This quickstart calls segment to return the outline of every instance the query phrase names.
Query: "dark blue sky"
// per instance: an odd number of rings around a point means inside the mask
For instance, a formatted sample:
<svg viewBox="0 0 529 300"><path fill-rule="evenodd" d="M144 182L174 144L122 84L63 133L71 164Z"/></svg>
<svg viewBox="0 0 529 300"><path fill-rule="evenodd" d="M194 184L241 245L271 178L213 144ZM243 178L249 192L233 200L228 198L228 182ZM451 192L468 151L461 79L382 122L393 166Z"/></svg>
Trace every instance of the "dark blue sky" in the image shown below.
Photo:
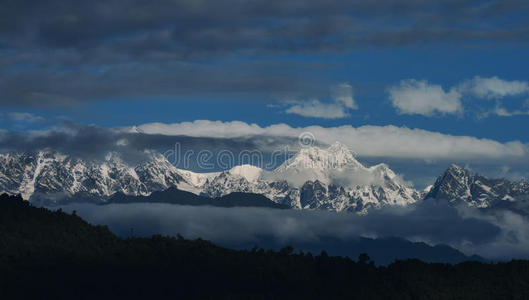
<svg viewBox="0 0 529 300"><path fill-rule="evenodd" d="M464 111L462 115L436 113L430 116L415 114L399 114L389 99L388 87L395 85L404 79L428 80L429 83L441 85L445 90L475 76L488 77L496 76L507 81L528 81L529 47L525 42L518 45L482 45L468 42L458 46L445 43L438 45L421 45L381 49L373 48L348 51L344 53L328 55L285 55L265 58L288 64L297 63L301 65L319 65L304 71L294 69L286 71L301 80L308 78L316 82L324 82L329 85L346 82L352 86L358 109L348 111L348 116L335 119L316 118L284 113L287 106L282 104L280 97L274 98L274 92L220 94L210 93L206 95L170 95L162 98L143 96L139 99L95 99L64 107L31 107L19 106L13 103L3 109L5 115L1 122L2 128L18 130L36 129L66 121L71 121L108 127L134 125L153 122L175 123L200 119L229 121L238 120L263 126L278 123L286 123L292 126L307 126L316 124L324 126L336 126L346 124L355 126L368 125L392 125L423 129L456 135L467 135L498 140L503 142L514 140L529 142L529 136L525 130L529 125L529 115L499 116L492 114L486 117L480 115L495 108L499 104L512 110L529 110L523 104L529 97L529 92L500 99L480 99L470 96L462 97ZM11 112L29 112L47 120L31 122L15 121L6 116ZM323 102L333 100L323 92L323 96L313 95ZM230 72L228 63L226 71L228 77ZM308 96L301 101L312 99Z"/></svg>

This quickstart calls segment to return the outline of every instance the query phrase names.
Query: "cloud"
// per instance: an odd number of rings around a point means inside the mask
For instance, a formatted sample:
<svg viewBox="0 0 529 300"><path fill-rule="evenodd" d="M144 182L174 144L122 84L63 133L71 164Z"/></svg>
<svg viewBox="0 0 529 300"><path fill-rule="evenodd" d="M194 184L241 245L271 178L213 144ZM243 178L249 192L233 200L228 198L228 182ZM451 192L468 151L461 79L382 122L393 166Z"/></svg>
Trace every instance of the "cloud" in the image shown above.
<svg viewBox="0 0 529 300"><path fill-rule="evenodd" d="M366 0L352 2L343 0L333 1L332 5L322 5L321 1L305 0L285 4L266 1L254 1L242 4L235 0L216 1L208 0L200 2L161 0L155 5L148 5L141 1L108 0L103 3L88 3L78 0L65 4L58 0L48 0L44 3L21 1L8 5L0 14L2 33L9 38L5 43L11 46L32 44L54 48L80 48L93 49L99 46L110 47L116 44L126 46L127 53L150 55L168 55L171 50L178 55L198 55L252 51L293 51L301 49L320 51L358 44L394 44L474 39L483 40L520 39L527 36L522 29L527 22L522 19L510 19L509 26L501 22L505 16L529 9L527 3L522 0L514 0L504 3L467 0L458 2L444 1L437 3L409 0L399 1L398 7L390 0L383 0L376 3ZM481 30L484 24L488 25L488 31ZM153 49L160 49L158 54Z"/></svg>
<svg viewBox="0 0 529 300"><path fill-rule="evenodd" d="M309 117L329 119L335 119L344 118L350 115L345 111L345 107L337 103L333 103L329 104L327 103L323 103L318 100L312 100L312 101L294 105L289 108L285 111L288 114L295 114L300 115L305 117Z"/></svg>
<svg viewBox="0 0 529 300"><path fill-rule="evenodd" d="M261 68L255 61L265 64L270 57L304 54L326 55L343 53L356 49L393 47L428 43L485 41L489 43L512 42L525 42L529 35L527 18L511 17L529 11L529 6L525 0L497 1L430 1L402 0L396 6L393 0L372 1L368 0L351 1L339 0L324 4L317 0L305 0L284 2L264 1L215 0L189 1L157 0L156 5L137 0L75 1L48 0L44 1L20 0L3 5L0 15L0 51L0 89L3 95L0 104L21 107L64 107L87 101L116 99L164 97L174 99L176 95L203 95L209 93L249 94L262 97L273 91L280 93L300 93L314 97L314 89L324 90L328 83L321 83L306 76L301 63L285 65L285 60L268 68ZM242 59L242 64L233 63L233 57Z"/></svg>
<svg viewBox="0 0 529 300"><path fill-rule="evenodd" d="M468 136L456 136L419 129L411 129L406 127L386 126L367 126L355 127L348 125L333 127L310 126L306 127L294 127L284 124L276 124L264 127L239 121L227 122L203 120L198 120L193 122L186 122L170 124L160 123L149 123L130 128L121 129L130 132L139 132L147 134L179 135L202 137L236 138L251 136L262 136L287 137L297 139L303 132L311 132L315 137L317 142L328 144L339 141L347 145L360 156L371 157L381 157L414 159L459 161L463 160L474 161L484 160L513 161L519 161L527 158L529 154L529 149L528 145L515 141L503 143L489 139L484 139Z"/></svg>
<svg viewBox="0 0 529 300"><path fill-rule="evenodd" d="M31 113L23 112L12 112L8 114L8 117L12 120L18 122L30 122L28 123L41 122L46 121L46 119L42 117L35 115Z"/></svg>
<svg viewBox="0 0 529 300"><path fill-rule="evenodd" d="M287 101L289 102L296 103L284 111L288 114L295 114L307 117L330 119L336 119L348 117L349 115L348 111L352 109L359 109L353 97L353 89L351 85L347 83L342 83L337 85L331 86L331 96L334 102L328 103L320 102L317 98L310 101Z"/></svg>
<svg viewBox="0 0 529 300"><path fill-rule="evenodd" d="M529 83L524 81L507 81L496 76L488 78L484 78L476 75L474 78L464 81L453 87L447 92L439 85L431 84L424 80L420 80L410 79L401 81L399 85L392 86L388 89L390 101L400 114L417 114L427 116L431 116L437 113L444 114L463 114L463 104L461 100L465 98L492 99L497 99L496 106L488 111L477 114L478 118L485 118L491 115L496 115L502 117L508 117L529 114L526 110L519 109L509 110L503 107L499 101L504 98L510 96L519 96L529 93Z"/></svg>
<svg viewBox="0 0 529 300"><path fill-rule="evenodd" d="M104 128L92 125L88 126L74 123L66 123L43 130L36 130L25 133L4 130L0 131L0 153L13 152L23 153L44 150L54 150L67 155L87 160L104 160L107 154L111 152L119 153L121 158L127 163L135 165L148 158L151 150L168 155L168 160L181 168L192 169L198 169L196 159L199 152L205 149L213 154L227 149L237 157L240 151L259 151L265 155L277 150L282 150L285 145L294 145L290 149L295 151L298 139L283 136L253 137L237 137L230 139L219 137L197 137L181 135L175 136L156 134L145 134L121 128ZM187 161L182 156L188 152L194 155ZM243 163L235 160L231 166ZM268 159L262 163L268 163Z"/></svg>
<svg viewBox="0 0 529 300"><path fill-rule="evenodd" d="M476 254L493 259L527 258L529 247L529 224L523 217L507 212L500 211L495 214L487 214L471 208L453 208L444 203L428 200L409 207L390 207L374 211L364 216L348 213L339 213L316 210L278 210L263 208L228 208L197 206L183 206L164 204L134 204L101 206L86 204L75 204L62 207L65 211L76 210L79 215L92 223L108 225L112 231L124 236L130 235L130 228L134 228L135 236L149 236L153 234L172 235L181 234L187 238L203 238L221 244L261 244L262 238L272 238L284 245L297 243L322 241L322 248L326 247L324 242L328 237L346 241L360 236L376 238L387 237L397 237L434 244L447 244L468 254Z"/></svg>
<svg viewBox="0 0 529 300"><path fill-rule="evenodd" d="M488 78L484 78L476 75L474 78L463 82L459 85L458 90L463 93L479 98L486 99L500 99L505 97L525 94L529 93L529 83L524 81L509 81L501 79L496 76Z"/></svg>
<svg viewBox="0 0 529 300"><path fill-rule="evenodd" d="M488 114L494 114L501 117L507 117L525 115L529 115L529 111L517 110L508 110L502 107L496 107L493 111L487 114L486 116L488 116Z"/></svg>
<svg viewBox="0 0 529 300"><path fill-rule="evenodd" d="M529 239L529 222L526 216L520 215L507 210L499 210L492 212L486 214L474 209L466 207L458 207L459 213L463 218L473 218L487 222L500 228L500 234L495 238L489 242L478 246L471 244L462 244L460 249L469 253L480 253L483 257L500 258L508 258L506 259L517 258L528 259Z"/></svg>
<svg viewBox="0 0 529 300"><path fill-rule="evenodd" d="M133 62L112 64L108 66L84 67L77 61L73 67L68 64L57 63L65 67L58 71L52 66L46 66L13 72L8 70L18 67L7 61L5 68L0 68L0 89L2 93L0 105L12 107L71 107L84 102L103 101L110 99L172 99L185 96L191 97L195 96L228 95L232 100L247 99L250 94L255 101L269 101L276 96L289 95L299 96L314 95L319 96L327 93L327 83L305 78L298 78L297 72L307 72L317 70L323 66L313 64L281 63L282 68L275 62L266 61L220 64L216 65L191 62L186 63L170 61L146 63ZM39 57L47 62L55 59L51 52L49 57ZM225 76L228 69L231 76Z"/></svg>
<svg viewBox="0 0 529 300"><path fill-rule="evenodd" d="M347 108L352 109L358 109L358 107L354 99L353 98L353 89L351 85L347 83L342 83L331 87L331 95L334 100L337 104L340 104Z"/></svg>
<svg viewBox="0 0 529 300"><path fill-rule="evenodd" d="M449 92L445 92L441 86L430 84L424 80L421 81L412 79L407 80L402 80L399 85L390 87L388 91L393 106L398 109L399 114L417 114L427 116L431 116L436 113L447 114L461 114L463 110L460 93L453 88Z"/></svg>

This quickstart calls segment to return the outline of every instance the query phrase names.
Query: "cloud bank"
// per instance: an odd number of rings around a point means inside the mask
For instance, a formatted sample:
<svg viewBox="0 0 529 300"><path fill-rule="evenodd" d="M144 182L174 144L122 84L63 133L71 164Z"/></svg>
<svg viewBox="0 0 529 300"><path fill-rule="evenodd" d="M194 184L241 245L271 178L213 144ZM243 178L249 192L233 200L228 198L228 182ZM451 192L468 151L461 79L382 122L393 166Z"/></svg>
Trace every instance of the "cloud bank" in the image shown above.
<svg viewBox="0 0 529 300"><path fill-rule="evenodd" d="M331 144L336 141L346 144L360 156L375 157L408 158L430 160L463 160L474 161L494 159L500 161L519 161L528 157L529 151L528 145L515 141L503 143L489 139L483 139L467 136L455 136L419 129L411 129L406 127L386 126L364 126L358 127L348 126L330 127L312 126L295 128L285 124L276 124L264 127L254 124L250 124L238 121L228 122L199 120L192 122L186 122L170 124L160 123L149 123L122 130L130 132L139 132L149 134L157 134L173 136L184 135L196 137L211 137L234 138L249 136L269 136L297 138L304 132L311 132L317 141L326 144Z"/></svg>
<svg viewBox="0 0 529 300"><path fill-rule="evenodd" d="M443 203L426 201L414 207L402 208L391 208L375 211L365 216L360 216L355 214L305 210L278 210L262 208L232 208L181 206L165 204L136 204L99 206L84 204L76 204L63 207L66 211L76 210L79 215L92 223L109 225L110 229L123 236L128 236L132 227L136 236L149 236L153 234L174 235L179 233L188 238L203 238L222 244L245 244L259 243L261 237L270 237L284 244L299 242L315 242L329 237L345 240L360 236L376 238L381 237L400 237L415 241L422 241L431 244L447 244L469 254L476 254L495 259L526 258L529 247L528 222L523 218L512 214L484 215L477 211L467 209L462 212Z"/></svg>

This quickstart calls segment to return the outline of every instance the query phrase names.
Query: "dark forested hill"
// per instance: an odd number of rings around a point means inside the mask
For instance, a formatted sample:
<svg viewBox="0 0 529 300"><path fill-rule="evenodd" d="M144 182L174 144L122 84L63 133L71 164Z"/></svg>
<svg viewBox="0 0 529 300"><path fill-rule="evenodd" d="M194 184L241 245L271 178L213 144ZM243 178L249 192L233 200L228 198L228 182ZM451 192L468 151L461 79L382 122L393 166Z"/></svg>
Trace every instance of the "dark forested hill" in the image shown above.
<svg viewBox="0 0 529 300"><path fill-rule="evenodd" d="M165 203L196 206L205 205L224 207L266 207L284 209L291 208L285 205L276 203L272 201L264 196L259 194L236 192L217 198L213 198L197 195L190 192L184 191L173 187L163 191L156 191L147 196L132 196L119 193L114 194L107 202L107 204L114 203Z"/></svg>
<svg viewBox="0 0 529 300"><path fill-rule="evenodd" d="M375 267L366 255L361 255L356 262L347 258L331 257L324 252L318 255L295 253L288 246L279 251L267 251L259 249L237 251L218 247L204 240L186 240L180 237L120 238L111 233L106 227L92 226L77 216L32 206L18 197L3 195L0 199L0 299L135 299L244 298L263 299L267 298L382 299L526 299L529 288L529 262L523 260L497 264L463 263L455 265L441 264L429 264L416 260L400 261L385 267Z"/></svg>
<svg viewBox="0 0 529 300"><path fill-rule="evenodd" d="M474 261L485 262L488 260L476 255L468 256L461 252L446 245L441 245L432 246L422 242L414 242L401 238L393 237L379 238L353 237L355 238L344 239L328 236L320 236L318 239L312 240L290 241L290 245L297 249L301 249L306 252L318 253L324 250L330 255L335 256L347 256L351 258L356 258L363 253L368 253L377 266L386 266L397 260L416 259L426 262L430 262L449 263L454 264L469 261ZM285 246L285 242L273 237L259 236L258 240L261 247L278 250ZM222 245L229 248L240 249L249 249L254 245L248 242L246 243L223 243Z"/></svg>

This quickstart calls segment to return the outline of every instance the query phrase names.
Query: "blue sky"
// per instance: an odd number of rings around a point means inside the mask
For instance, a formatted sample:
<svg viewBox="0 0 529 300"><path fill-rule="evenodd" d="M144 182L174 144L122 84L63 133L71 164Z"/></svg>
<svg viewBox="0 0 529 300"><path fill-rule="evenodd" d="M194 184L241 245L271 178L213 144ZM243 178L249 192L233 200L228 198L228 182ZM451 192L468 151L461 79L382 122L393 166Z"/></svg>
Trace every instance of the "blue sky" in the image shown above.
<svg viewBox="0 0 529 300"><path fill-rule="evenodd" d="M358 110L349 110L346 117L334 119L316 118L284 113L287 106L274 96L274 91L253 95L175 95L161 99L157 97L141 99L97 99L70 107L32 108L12 106L4 109L5 114L12 112L29 112L47 120L33 122L15 121L5 116L1 123L3 128L15 130L35 129L67 121L71 121L108 127L136 125L153 122L175 123L200 119L228 121L238 120L263 126L279 123L286 123L294 127L318 124L327 127L346 124L355 126L368 125L392 125L423 129L457 135L467 135L504 141L519 140L528 143L529 136L524 129L529 125L529 115L505 116L491 115L487 117L479 116L484 112L491 110L500 102L503 106L512 110L524 109L523 103L529 98L528 92L498 100L484 100L469 96L462 99L465 111L463 115L439 114L428 116L413 114L399 114L389 99L388 87L398 84L400 80L413 78L440 85L446 90L462 81L478 76L485 77L496 76L507 81L527 81L529 66L529 46L522 44L517 46L493 45L484 46L468 43L460 47L450 45L422 46L382 49L353 50L343 54L282 56L273 59L293 63L326 65L318 69L292 74L302 80L308 77L331 85L346 82L353 87L354 99L358 106ZM329 95L314 95L323 102L331 100Z"/></svg>

